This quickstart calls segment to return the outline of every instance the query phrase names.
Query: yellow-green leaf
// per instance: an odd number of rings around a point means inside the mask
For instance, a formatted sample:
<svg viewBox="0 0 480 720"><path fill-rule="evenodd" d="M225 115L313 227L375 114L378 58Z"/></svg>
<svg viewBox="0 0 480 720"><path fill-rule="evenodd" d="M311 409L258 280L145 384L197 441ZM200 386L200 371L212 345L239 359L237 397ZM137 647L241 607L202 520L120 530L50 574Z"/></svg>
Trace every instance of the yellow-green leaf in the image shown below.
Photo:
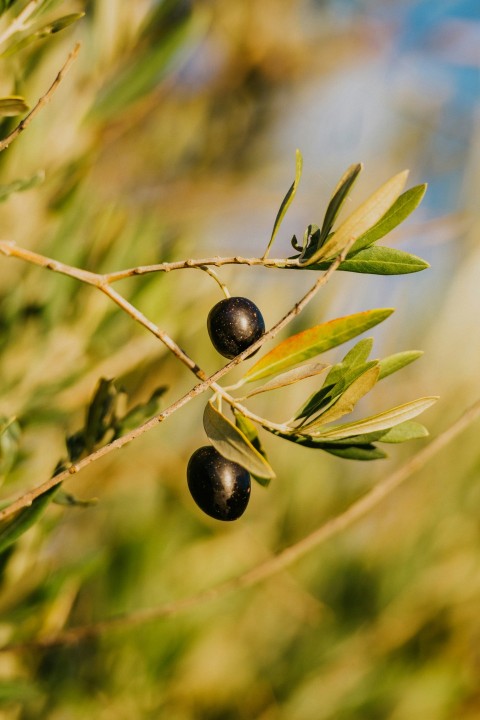
<svg viewBox="0 0 480 720"><path fill-rule="evenodd" d="M383 185L343 222L326 243L305 262L307 266L320 261L333 259L343 251L345 247L356 240L376 224L386 213L396 200L404 188L409 171L403 171L392 178Z"/></svg>
<svg viewBox="0 0 480 720"><path fill-rule="evenodd" d="M414 350L410 351L405 351L394 354L382 359L379 361L380 367L380 374L379 379L382 379L396 372L417 359L423 355L423 351L417 351Z"/></svg>
<svg viewBox="0 0 480 720"><path fill-rule="evenodd" d="M377 223L361 236L357 240L352 248L352 252L356 252L369 246L389 233L406 219L416 208L422 200L427 188L427 184L423 184L411 188L400 195L389 209Z"/></svg>
<svg viewBox="0 0 480 720"><path fill-rule="evenodd" d="M320 243L327 237L346 198L363 167L362 163L358 163L350 166L340 179L334 191L326 211L322 227L320 233Z"/></svg>
<svg viewBox="0 0 480 720"><path fill-rule="evenodd" d="M263 447L256 427L253 422L236 410L234 410L235 421L237 427L245 436L248 440L266 461L268 462L267 455ZM265 487L269 485L270 481L270 478L260 477L256 475L252 471L251 475L259 484Z"/></svg>
<svg viewBox="0 0 480 720"><path fill-rule="evenodd" d="M374 309L335 319L301 332L288 338L275 347L248 370L244 377L245 382L252 382L276 374L318 355L351 339L386 319L393 311L392 307L383 309Z"/></svg>
<svg viewBox="0 0 480 720"><path fill-rule="evenodd" d="M353 410L358 401L368 393L374 386L379 378L380 368L378 364L370 367L348 386L347 388L334 404L330 406L327 410L312 422L302 426L302 432L332 422L349 413Z"/></svg>
<svg viewBox="0 0 480 720"><path fill-rule="evenodd" d="M301 152L297 148L296 153L296 170L295 179L284 198L281 204L275 220L271 236L266 250L263 257L266 258L285 215L290 205L294 198L301 176L303 164L303 160Z"/></svg>
<svg viewBox="0 0 480 720"><path fill-rule="evenodd" d="M312 362L287 371L278 375L263 385L249 392L245 397L250 397L254 395L269 391L290 385L300 381L317 375L323 372L331 366L326 363Z"/></svg>
<svg viewBox="0 0 480 720"><path fill-rule="evenodd" d="M54 486L33 500L30 506L21 509L11 518L3 521L0 525L0 553L13 543L37 521L45 508L51 501L58 490L59 486Z"/></svg>
<svg viewBox="0 0 480 720"><path fill-rule="evenodd" d="M275 473L269 464L255 448L245 435L227 418L214 407L212 403L208 402L204 411L203 422L205 431L212 444L223 457L239 464L255 476L262 478L275 478Z"/></svg>
<svg viewBox="0 0 480 720"><path fill-rule="evenodd" d="M430 396L406 403L383 412L363 419L359 421L341 425L325 430L312 433L314 437L324 440L334 440L351 437L358 434L375 432L381 430L388 429L406 421L416 416L431 406L438 400L438 396Z"/></svg>
<svg viewBox="0 0 480 720"><path fill-rule="evenodd" d="M9 96L0 98L0 116L8 117L17 115L22 114L28 111L29 107L26 103L23 97L19 96Z"/></svg>
<svg viewBox="0 0 480 720"><path fill-rule="evenodd" d="M386 275L398 275L418 272L428 268L430 264L421 258L396 248L373 245L348 256L339 266L337 270L367 274ZM322 261L312 265L290 266L294 269L326 270L330 267L331 261Z"/></svg>

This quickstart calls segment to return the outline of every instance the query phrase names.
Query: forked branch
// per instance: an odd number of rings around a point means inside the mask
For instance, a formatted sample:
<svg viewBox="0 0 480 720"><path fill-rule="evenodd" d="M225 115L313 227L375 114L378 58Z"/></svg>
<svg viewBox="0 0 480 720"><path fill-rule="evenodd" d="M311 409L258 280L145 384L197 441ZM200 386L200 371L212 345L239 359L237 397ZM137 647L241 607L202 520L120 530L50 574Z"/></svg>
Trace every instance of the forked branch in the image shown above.
<svg viewBox="0 0 480 720"><path fill-rule="evenodd" d="M273 339L292 319L298 315L315 296L318 291L325 285L344 259L350 248L349 244L324 273L320 274L317 280L309 290L280 320L252 345L209 377L179 347L180 355L176 350L176 343L152 324L144 325L165 343L169 349L197 375L202 381L167 408L127 434L102 447L71 466L65 471L50 478L21 496L7 507L0 511L0 522L11 517L23 508L30 506L35 499L52 488L60 484L87 466L113 451L122 447L159 424L194 398L210 388L220 392L225 399L230 398L237 407L241 407L221 388L215 383L269 340ZM132 314L127 306L133 307L125 299L106 284L102 275L79 269L27 250L5 241L0 241L0 253L10 257L15 257L39 266L74 278L96 287L106 294L139 322L139 317Z"/></svg>

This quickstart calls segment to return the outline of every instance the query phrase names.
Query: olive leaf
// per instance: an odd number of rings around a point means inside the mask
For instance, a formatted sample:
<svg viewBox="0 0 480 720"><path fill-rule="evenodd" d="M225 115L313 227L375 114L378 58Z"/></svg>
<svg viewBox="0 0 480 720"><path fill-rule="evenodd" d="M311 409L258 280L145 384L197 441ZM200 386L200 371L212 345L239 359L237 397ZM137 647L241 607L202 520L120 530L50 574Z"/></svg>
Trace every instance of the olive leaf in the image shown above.
<svg viewBox="0 0 480 720"><path fill-rule="evenodd" d="M84 500L78 498L72 494L60 489L55 496L53 500L54 504L69 507L79 507L84 508L93 506L98 503L98 498L92 498Z"/></svg>
<svg viewBox="0 0 480 720"><path fill-rule="evenodd" d="M79 20L85 16L85 12L75 12L57 19L25 35L19 40L8 47L1 55L3 57L8 57L14 54L28 46L34 42L45 38L61 31Z"/></svg>
<svg viewBox="0 0 480 720"><path fill-rule="evenodd" d="M392 307L382 309L374 309L357 313L332 320L296 334L283 341L264 356L247 371L243 378L245 382L252 382L277 373L318 355L349 340L383 321L393 313Z"/></svg>
<svg viewBox="0 0 480 720"><path fill-rule="evenodd" d="M357 252L353 255L349 254L345 260L341 262L337 269L343 271L366 274L387 275L398 275L419 272L430 267L428 262L412 254L393 248L382 246L371 246ZM303 269L325 271L330 267L331 261L321 261L312 264L296 265L289 266L289 269L299 270Z"/></svg>
<svg viewBox="0 0 480 720"><path fill-rule="evenodd" d="M325 444L321 449L331 454L344 459L367 461L387 458L387 454L382 450L373 445L355 446L357 445L345 446L338 446Z"/></svg>
<svg viewBox="0 0 480 720"><path fill-rule="evenodd" d="M331 442L327 442L307 435L283 433L267 428L272 434L306 448L324 451L335 455L344 459L360 460L364 461L369 460L381 459L386 457L386 453L378 448L372 443L365 443L351 444Z"/></svg>
<svg viewBox="0 0 480 720"><path fill-rule="evenodd" d="M33 500L30 506L20 509L13 517L3 521L0 525L0 553L13 543L35 523L43 511L53 498L58 489L58 486L51 488Z"/></svg>
<svg viewBox="0 0 480 720"><path fill-rule="evenodd" d="M269 464L248 439L243 432L239 429L209 402L206 405L203 417L204 430L212 444L223 457L239 464L255 476L262 478L275 478L275 473Z"/></svg>
<svg viewBox="0 0 480 720"><path fill-rule="evenodd" d="M339 444L363 444L375 442L379 442L391 444L397 444L417 439L420 439L428 436L428 430L419 422L411 420L407 420L395 426L382 430L361 434L357 436L352 436L346 439L335 441Z"/></svg>
<svg viewBox="0 0 480 720"><path fill-rule="evenodd" d="M378 381L395 372L417 359L423 354L419 351L406 351L395 354L378 361L367 361L373 345L373 338L365 338L356 343L340 362L331 368L320 390L314 392L299 409L294 416L294 420L308 419L308 420L318 413L327 411L354 381L373 366L378 365L379 369ZM305 426L305 421L300 425Z"/></svg>
<svg viewBox="0 0 480 720"><path fill-rule="evenodd" d="M118 393L113 379L100 378L94 396L87 410L86 416L85 427L83 432L86 452L92 452L96 444L100 442L104 437L108 430L112 429L115 423L116 413L116 405Z"/></svg>
<svg viewBox="0 0 480 720"><path fill-rule="evenodd" d="M326 440L334 440L351 437L366 432L373 432L390 428L414 417L430 407L438 400L438 396L431 396L418 399L395 407L391 409L363 419L358 421L332 427L312 433L313 437L320 438Z"/></svg>
<svg viewBox="0 0 480 720"><path fill-rule="evenodd" d="M412 362L413 362L423 355L423 351L411 350L413 351L405 351L393 354L379 361L380 371L379 380L384 378L396 372Z"/></svg>
<svg viewBox="0 0 480 720"><path fill-rule="evenodd" d="M374 386L378 380L380 371L378 363L375 363L372 367L368 367L363 373L352 382L348 386L341 394L337 400L326 410L314 420L302 426L302 432L316 428L324 424L332 422L351 412L360 399L366 395Z"/></svg>
<svg viewBox="0 0 480 720"><path fill-rule="evenodd" d="M14 95L10 96L0 98L0 116L7 117L11 117L19 115L24 113L28 111L29 107L23 97Z"/></svg>
<svg viewBox="0 0 480 720"><path fill-rule="evenodd" d="M358 238L352 247L350 253L352 254L369 246L389 233L400 224L418 207L424 196L427 188L427 183L412 187L400 195L379 221Z"/></svg>
<svg viewBox="0 0 480 720"><path fill-rule="evenodd" d="M21 431L20 426L15 417L7 418L0 415L0 475L4 477L8 475L16 460L18 453Z"/></svg>
<svg viewBox="0 0 480 720"><path fill-rule="evenodd" d="M377 442L392 444L398 444L412 440L424 438L429 434L427 428L419 422L411 420L407 420L399 424L385 429L354 435L339 439L325 441L330 445L340 446L349 445L368 445ZM318 445L326 442L321 438L309 438Z"/></svg>
<svg viewBox="0 0 480 720"><path fill-rule="evenodd" d="M233 411L237 428L243 433L248 440L264 459L268 462L267 455L263 447L256 427L250 420L235 409ZM269 485L270 481L270 478L261 477L251 473L252 477L260 484L265 487Z"/></svg>
<svg viewBox="0 0 480 720"><path fill-rule="evenodd" d="M153 392L147 402L138 404L131 409L122 418L117 418L116 425L116 437L120 436L139 426L158 412L160 404L160 399L168 389L167 386L158 386Z"/></svg>
<svg viewBox="0 0 480 720"><path fill-rule="evenodd" d="M45 175L44 171L39 171L29 178L23 179L19 179L6 185L0 185L0 202L4 201L12 194L18 192L25 191L37 186L43 182L45 178Z"/></svg>
<svg viewBox="0 0 480 720"><path fill-rule="evenodd" d="M302 421L298 427L305 427L305 423L313 423L317 421L319 414L324 413L330 409L339 399L345 391L367 371L378 366L378 361L359 362L350 365L345 359L333 366L327 376L320 390L314 392L299 409L293 419Z"/></svg>
<svg viewBox="0 0 480 720"><path fill-rule="evenodd" d="M307 260L304 264L308 266L323 260L331 260L341 253L348 244L358 239L379 221L396 200L404 188L409 171L403 171L386 182L343 222L322 247Z"/></svg>
<svg viewBox="0 0 480 720"><path fill-rule="evenodd" d="M300 366L279 374L263 385L250 391L245 397L249 398L255 395L287 386L291 385L300 381L320 374L331 366L327 364L318 362L313 362L304 364Z"/></svg>
<svg viewBox="0 0 480 720"><path fill-rule="evenodd" d="M287 211L295 196L298 185L302 174L303 160L301 152L297 148L296 153L296 169L295 178L281 204L274 222L273 230L265 252L263 258L266 258L275 238L280 226Z"/></svg>
<svg viewBox="0 0 480 720"><path fill-rule="evenodd" d="M339 181L335 189L326 211L319 238L319 247L323 244L330 232L333 226L337 216L346 198L357 178L363 168L363 164L359 163L350 166Z"/></svg>

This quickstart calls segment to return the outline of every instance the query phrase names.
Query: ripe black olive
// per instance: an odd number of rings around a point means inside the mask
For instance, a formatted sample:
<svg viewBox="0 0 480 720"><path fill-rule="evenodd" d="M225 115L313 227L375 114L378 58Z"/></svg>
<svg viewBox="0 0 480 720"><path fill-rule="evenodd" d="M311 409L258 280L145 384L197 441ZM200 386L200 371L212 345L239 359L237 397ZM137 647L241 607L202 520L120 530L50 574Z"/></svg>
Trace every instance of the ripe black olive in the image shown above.
<svg viewBox="0 0 480 720"><path fill-rule="evenodd" d="M238 464L225 458L212 446L203 446L195 451L189 461L187 469L187 479L190 492L197 505L208 515L218 520L231 521L240 517L244 512L249 502L251 486L250 476L247 470Z"/></svg>
<svg viewBox="0 0 480 720"><path fill-rule="evenodd" d="M213 345L220 354L228 358L233 358L257 341L265 331L265 324L261 312L253 302L243 297L231 297L218 302L210 311L207 321L208 332Z"/></svg>

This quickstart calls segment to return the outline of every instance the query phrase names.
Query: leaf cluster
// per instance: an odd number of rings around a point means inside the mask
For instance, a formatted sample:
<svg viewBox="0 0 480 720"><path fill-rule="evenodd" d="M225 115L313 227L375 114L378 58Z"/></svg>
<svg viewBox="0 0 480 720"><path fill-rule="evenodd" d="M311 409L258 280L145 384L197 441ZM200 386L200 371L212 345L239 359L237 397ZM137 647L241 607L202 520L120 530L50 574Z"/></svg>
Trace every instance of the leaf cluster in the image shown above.
<svg viewBox="0 0 480 720"><path fill-rule="evenodd" d="M158 412L160 399L166 390L165 386L157 387L147 401L136 405L126 412L121 412L126 403L126 392L116 387L114 380L101 378L90 402L86 409L84 425L81 429L66 437L67 458L59 460L54 471L54 476L67 469L74 463L144 422ZM57 485L40 495L27 507L21 509L11 518L0 524L0 554L4 551L35 523L47 505L52 501L60 505L84 507L94 504L95 500L80 500ZM19 431L18 423L14 420L3 422L0 428L0 466L11 461L12 442L18 443Z"/></svg>
<svg viewBox="0 0 480 720"><path fill-rule="evenodd" d="M299 261L295 269L326 270L337 256L346 251L346 256L339 266L340 270L368 274L391 275L416 272L428 268L428 263L415 255L393 248L375 244L402 223L419 205L426 191L426 184L421 184L404 191L409 171L404 171L391 178L379 188L347 218L335 227L338 216L363 167L360 163L353 165L344 173L333 192L321 225L308 224L301 245L295 235L291 242L298 254L290 257ZM297 149L297 164L295 180L281 204L267 249L267 253L286 211L292 200L299 182L302 166L300 153Z"/></svg>
<svg viewBox="0 0 480 720"><path fill-rule="evenodd" d="M281 438L305 447L322 450L345 459L372 460L386 457L385 453L376 443L399 443L428 436L427 428L412 419L433 404L437 397L427 397L414 400L360 420L340 425L333 423L353 411L359 401L376 386L377 382L398 371L421 356L421 351L406 351L394 354L382 359L369 359L373 344L373 338L366 338L359 341L349 350L340 362L332 365L316 362L304 362L357 336L385 319L392 313L392 309L374 309L327 322L296 334L281 342L248 370L239 385L274 377L246 394L245 399L257 394L279 389L307 378L328 372L318 390L308 397L281 430L265 419L258 420L266 430ZM209 402L205 411L204 426L207 436L221 454L247 468L256 479L265 485L275 475L269 464L255 425L236 408L235 413L236 426Z"/></svg>

